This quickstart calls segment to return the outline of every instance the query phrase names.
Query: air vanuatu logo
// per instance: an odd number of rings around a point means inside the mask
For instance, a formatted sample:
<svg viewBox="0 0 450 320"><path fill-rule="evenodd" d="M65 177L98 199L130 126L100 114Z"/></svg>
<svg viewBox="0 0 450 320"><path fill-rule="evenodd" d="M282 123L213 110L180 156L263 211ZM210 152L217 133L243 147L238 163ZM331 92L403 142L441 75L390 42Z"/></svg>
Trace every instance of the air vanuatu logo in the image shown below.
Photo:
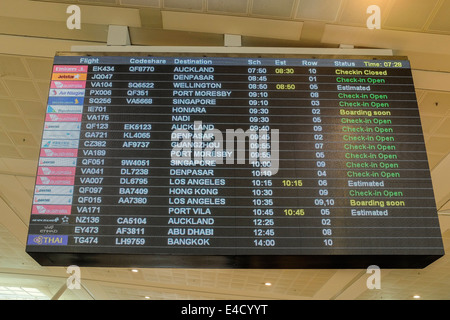
<svg viewBox="0 0 450 320"><path fill-rule="evenodd" d="M29 235L27 244L30 245L67 245L68 241L68 236L66 235Z"/></svg>

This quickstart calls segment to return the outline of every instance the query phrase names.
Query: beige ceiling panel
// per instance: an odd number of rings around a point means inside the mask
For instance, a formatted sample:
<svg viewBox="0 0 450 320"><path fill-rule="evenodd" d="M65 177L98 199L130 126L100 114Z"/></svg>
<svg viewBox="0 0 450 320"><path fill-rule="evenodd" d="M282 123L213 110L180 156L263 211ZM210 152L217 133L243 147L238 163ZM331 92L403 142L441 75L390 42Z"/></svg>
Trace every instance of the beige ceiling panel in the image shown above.
<svg viewBox="0 0 450 320"><path fill-rule="evenodd" d="M3 129L9 132L11 131L18 132L29 132L29 130L26 124L22 118L21 117L3 116L1 117L0 118L0 122L2 126Z"/></svg>
<svg viewBox="0 0 450 320"><path fill-rule="evenodd" d="M432 136L432 134L430 133L424 132L423 134L425 142L427 142Z"/></svg>
<svg viewBox="0 0 450 320"><path fill-rule="evenodd" d="M25 189L15 177L11 175L0 175L0 192L2 197L8 205L21 220L28 223L31 205L32 199L28 193Z"/></svg>
<svg viewBox="0 0 450 320"><path fill-rule="evenodd" d="M53 21L65 21L67 18L66 9L68 5L66 4L49 3L32 1L22 0L2 0L0 3L0 11L3 17L10 17L31 19L35 19L38 17L39 19Z"/></svg>
<svg viewBox="0 0 450 320"><path fill-rule="evenodd" d="M440 212L450 214L450 198L449 201L440 207L439 213ZM448 242L448 238L450 238L450 233L448 229L447 232L446 236L447 235L446 237ZM449 218L450 220L450 217L448 217Z"/></svg>
<svg viewBox="0 0 450 320"><path fill-rule="evenodd" d="M271 0L253 0L253 4L250 10L251 15L256 15L270 17L286 18L290 18L292 15L294 0L279 0L275 1Z"/></svg>
<svg viewBox="0 0 450 320"><path fill-rule="evenodd" d="M167 30L175 30L197 32L203 32L207 31L211 33L228 34L233 34L266 38L275 38L291 40L298 40L301 35L302 23L300 22L241 17L205 14L185 13L179 12L163 11L163 27Z"/></svg>
<svg viewBox="0 0 450 320"><path fill-rule="evenodd" d="M18 147L18 148L23 146L28 147L37 147L38 145L37 141L36 140L33 135L29 133L25 133L9 132L9 135L13 141L16 147Z"/></svg>
<svg viewBox="0 0 450 320"><path fill-rule="evenodd" d="M441 229L442 233L442 237L448 239L446 240L450 240L450 215L448 214L439 214L438 216ZM450 202L448 202L440 209L444 209L450 210ZM440 210L439 213L442 213Z"/></svg>
<svg viewBox="0 0 450 320"><path fill-rule="evenodd" d="M25 257L23 247L26 242L27 233L27 229L28 221L26 225L14 212L3 199L0 199L0 212L2 213L0 216L0 242L3 248L5 245L11 246L12 242L20 244L16 248L15 253L20 259L14 259L16 263L7 267L21 268L19 267L25 265L25 262L31 262L32 259ZM2 257L1 261L2 261L1 265L4 266L11 262L8 256L8 260ZM32 262L35 266L37 263ZM22 261L18 263L18 261Z"/></svg>
<svg viewBox="0 0 450 320"><path fill-rule="evenodd" d="M450 136L439 136L433 135L426 141L426 145L427 151L434 153L441 153L446 154L450 152Z"/></svg>
<svg viewBox="0 0 450 320"><path fill-rule="evenodd" d="M14 18L3 17L0 21L0 33L4 34L25 36L32 37L52 38L57 39L66 39L84 41L93 41L104 42L106 41L108 29L106 25L82 23L81 30L71 30L66 27L66 22L34 20L30 19Z"/></svg>
<svg viewBox="0 0 450 320"><path fill-rule="evenodd" d="M48 2L65 3L72 4L79 3L79 0L30 0L28 1L44 2Z"/></svg>
<svg viewBox="0 0 450 320"><path fill-rule="evenodd" d="M415 90L416 94L416 98L418 102L419 104L426 93L427 92L426 90L416 89Z"/></svg>
<svg viewBox="0 0 450 320"><path fill-rule="evenodd" d="M445 158L446 154L438 153L433 153L429 152L431 153L427 153L428 161L430 170L433 170L434 167L439 164L440 161L444 158Z"/></svg>
<svg viewBox="0 0 450 320"><path fill-rule="evenodd" d="M202 11L203 9L203 0L163 0L163 8L166 9L172 9L176 10L178 9L185 10Z"/></svg>
<svg viewBox="0 0 450 320"><path fill-rule="evenodd" d="M0 76L4 78L9 77L29 78L29 75L27 71L20 58L8 55L1 55L0 58ZM7 42L3 44L7 46ZM0 47L2 46L0 42Z"/></svg>
<svg viewBox="0 0 450 320"><path fill-rule="evenodd" d="M36 101L21 100L17 100L17 104L18 104L20 109L25 116L26 117L42 118L43 119L45 112L46 108L46 104Z"/></svg>
<svg viewBox="0 0 450 320"><path fill-rule="evenodd" d="M36 81L36 85L39 91L39 93L41 97L41 101L46 104L48 100L48 97L50 85L50 81Z"/></svg>
<svg viewBox="0 0 450 320"><path fill-rule="evenodd" d="M325 22L307 20L303 22L302 32L300 41L303 45L311 47L320 47L321 45L321 41L320 43L324 30L325 26Z"/></svg>
<svg viewBox="0 0 450 320"><path fill-rule="evenodd" d="M393 270L381 270L381 289L369 290L366 288L363 293L356 298L359 300L417 300L412 297L418 293L422 298L418 300L435 300L443 293L445 295L440 299L446 299L448 295L442 292L448 284L446 283L447 277L439 279L440 275L445 274L446 270L433 270L433 265L424 270L413 269ZM367 276L361 278L365 282ZM433 264L439 264L439 260ZM430 268L429 272L426 271Z"/></svg>
<svg viewBox="0 0 450 320"><path fill-rule="evenodd" d="M305 20L311 20L326 21L331 22L336 20L339 9L342 4L342 0L300 0L298 8L296 14L295 18Z"/></svg>
<svg viewBox="0 0 450 320"><path fill-rule="evenodd" d="M331 299L335 296L339 294L342 289L342 287L346 285L356 278L361 275L361 270L353 270L345 269L343 270L336 270L335 274L317 291L313 297L315 299L325 300Z"/></svg>
<svg viewBox="0 0 450 320"><path fill-rule="evenodd" d="M416 30L418 31L422 29L429 18L436 5L440 0L395 0L392 5L382 26L384 28L402 29L411 30Z"/></svg>
<svg viewBox="0 0 450 320"><path fill-rule="evenodd" d="M436 201L439 208L449 200L450 195L450 191L448 182L450 181L450 170L447 169L450 167L450 154L446 154L448 155L442 159L433 169L431 172L431 174Z"/></svg>
<svg viewBox="0 0 450 320"><path fill-rule="evenodd" d="M446 114L450 116L450 92L440 92L428 91L421 100L419 104L419 109L421 114L434 116L443 118Z"/></svg>
<svg viewBox="0 0 450 320"><path fill-rule="evenodd" d="M67 3L43 2L23 0L2 0L0 3L0 11L3 17L30 19L34 19L48 21L53 21L66 22L69 16L66 12L68 5ZM94 5L85 5L78 3L81 10L82 23L93 24L102 24L106 25L113 24L125 25L137 27L140 27L139 9L128 8L97 6L103 2L99 1ZM107 3L112 3L116 1L112 0L113 2L109 1ZM89 3L94 4L94 2Z"/></svg>
<svg viewBox="0 0 450 320"><path fill-rule="evenodd" d="M450 92L450 73L444 72L429 71L419 70L412 70L412 73L414 80L415 87L419 89L430 90L446 91Z"/></svg>
<svg viewBox="0 0 450 320"><path fill-rule="evenodd" d="M440 126L443 121L442 117L437 117L431 116L421 115L421 121L423 132L427 134L434 133L439 126Z"/></svg>
<svg viewBox="0 0 450 320"><path fill-rule="evenodd" d="M0 159L2 160L0 164L1 166L3 162L3 167L7 168L9 173L11 174L23 176L30 176L34 177L36 174L37 163L37 158L33 160L26 160L20 159L22 160L12 159Z"/></svg>
<svg viewBox="0 0 450 320"><path fill-rule="evenodd" d="M433 133L439 135L443 135L450 136L450 117L447 117L446 119L442 121L442 122L435 132ZM448 105L450 111L450 104L449 106Z"/></svg>
<svg viewBox="0 0 450 320"><path fill-rule="evenodd" d="M349 44L357 46L373 48L387 48L395 50L399 50L430 53L435 54L443 54L447 55L450 51L450 36L437 34L380 29L378 30L370 30L364 27L358 27L326 24L322 40L323 43L334 44Z"/></svg>
<svg viewBox="0 0 450 320"><path fill-rule="evenodd" d="M98 4L106 4L110 5L117 4L117 0L77 0L81 3Z"/></svg>
<svg viewBox="0 0 450 320"><path fill-rule="evenodd" d="M17 148L21 155L22 155L23 159L27 159L29 160L36 159L39 155L39 148L36 144L36 146L30 147L22 146L18 146ZM31 196L33 195L31 194L30 194Z"/></svg>
<svg viewBox="0 0 450 320"><path fill-rule="evenodd" d="M160 4L160 0L119 0L119 3L122 5L127 6L146 7L160 7L161 3Z"/></svg>
<svg viewBox="0 0 450 320"><path fill-rule="evenodd" d="M20 36L0 35L0 53L27 56L50 57L54 57L55 53L59 51L69 51L73 45L86 45L105 44L100 42L97 43L93 42L62 40L39 38L26 37ZM3 57L0 61L0 75L3 75L2 68L5 61ZM22 65L25 75L21 77L28 77L26 71ZM15 73L8 72L7 74L13 74ZM12 67L16 65L13 64Z"/></svg>
<svg viewBox="0 0 450 320"><path fill-rule="evenodd" d="M38 99L40 98L32 81L16 80L8 79L4 79L5 83L12 94L13 97L25 99Z"/></svg>
<svg viewBox="0 0 450 320"><path fill-rule="evenodd" d="M200 48L200 46L223 46L224 42L223 39L223 35L211 33L191 32L187 34L185 31L179 31L155 29L150 30L142 28L129 28L131 40L136 51L136 46L154 46L157 48L160 46L170 46L174 45L179 46L195 46ZM118 51L120 51L120 47L116 47Z"/></svg>
<svg viewBox="0 0 450 320"><path fill-rule="evenodd" d="M42 119L34 119L28 118L27 121L31 129L31 131L37 141L40 141L41 139L44 125L44 121L42 116Z"/></svg>
<svg viewBox="0 0 450 320"><path fill-rule="evenodd" d="M207 3L207 11L210 12L215 12L235 14L247 14L248 4L248 0L229 0L225 1L221 0L208 0Z"/></svg>
<svg viewBox="0 0 450 320"><path fill-rule="evenodd" d="M443 0L442 4L428 28L428 30L447 33L450 34L450 1L448 0Z"/></svg>
<svg viewBox="0 0 450 320"><path fill-rule="evenodd" d="M9 96L9 92L8 91L3 83L3 82L0 78L0 97L7 97ZM1 109L0 107L0 111L1 113Z"/></svg>
<svg viewBox="0 0 450 320"><path fill-rule="evenodd" d="M418 69L432 71L437 71L446 72L450 73L450 52L446 54L435 54L431 52L427 53L423 52L414 52L410 51L396 50L394 54L401 56L407 56L410 61L412 69Z"/></svg>
<svg viewBox="0 0 450 320"><path fill-rule="evenodd" d="M12 144L12 141L8 135L4 131L0 130L0 144L5 145L7 145ZM4 129L3 128L3 126L0 126L0 128Z"/></svg>
<svg viewBox="0 0 450 320"><path fill-rule="evenodd" d="M383 12L386 7L388 0L344 0L343 8L340 15L339 22L343 24L363 26L366 26L366 22L370 14L367 14L367 8L372 5L377 5L380 7L382 18L383 16Z"/></svg>
<svg viewBox="0 0 450 320"><path fill-rule="evenodd" d="M53 60L48 58L41 58L27 57L26 56L25 61L27 63L28 67L31 71L33 78L41 80L45 80L49 81L51 77Z"/></svg>
<svg viewBox="0 0 450 320"><path fill-rule="evenodd" d="M21 154L18 151L12 144L8 145L0 144L0 157L7 158L22 158ZM0 138L1 140L1 136Z"/></svg>
<svg viewBox="0 0 450 320"><path fill-rule="evenodd" d="M145 7L146 8L141 8L139 9L141 24L142 24L142 28L128 28L129 30L136 29L140 30L143 28L152 28L151 32L147 32L150 34L156 29L162 29L162 18L160 9ZM132 39L134 45L134 39ZM149 31L151 30L146 30Z"/></svg>
<svg viewBox="0 0 450 320"><path fill-rule="evenodd" d="M140 27L141 25L139 13L139 10L130 8L130 9L114 7L95 6L83 7L85 6L80 6L82 14L82 21L86 23L108 25L125 25L131 27Z"/></svg>
<svg viewBox="0 0 450 320"><path fill-rule="evenodd" d="M254 37L242 37L242 47L247 48L253 47L266 48L266 47L273 48L280 48L279 52L283 51L281 48L292 48L305 46L306 47L312 47L310 40L314 41L314 46L315 48L323 46L320 44L321 33L319 37L319 41L316 42L314 36L319 33L313 32L315 33L308 32L308 27L305 32L305 28L314 21L302 21L302 30L300 39L292 40L270 38ZM303 35L306 35L304 40ZM315 23L320 23L319 21ZM223 45L223 42L220 44Z"/></svg>
<svg viewBox="0 0 450 320"><path fill-rule="evenodd" d="M18 111L18 110L13 101L14 100L6 99L0 99L0 115L8 115L19 116L20 114Z"/></svg>

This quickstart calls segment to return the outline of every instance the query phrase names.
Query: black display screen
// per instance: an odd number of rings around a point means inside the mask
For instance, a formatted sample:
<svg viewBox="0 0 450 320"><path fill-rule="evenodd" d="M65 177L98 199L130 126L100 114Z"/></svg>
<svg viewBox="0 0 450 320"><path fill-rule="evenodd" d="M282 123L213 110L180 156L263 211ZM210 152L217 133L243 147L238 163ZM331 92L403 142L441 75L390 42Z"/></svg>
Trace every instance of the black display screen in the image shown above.
<svg viewBox="0 0 450 320"><path fill-rule="evenodd" d="M280 268L387 266L394 267L422 267L444 254L424 141L409 61L400 57L325 58L256 56L161 56L93 56L63 55L55 57L41 146L26 251L43 265L225 267Z"/></svg>

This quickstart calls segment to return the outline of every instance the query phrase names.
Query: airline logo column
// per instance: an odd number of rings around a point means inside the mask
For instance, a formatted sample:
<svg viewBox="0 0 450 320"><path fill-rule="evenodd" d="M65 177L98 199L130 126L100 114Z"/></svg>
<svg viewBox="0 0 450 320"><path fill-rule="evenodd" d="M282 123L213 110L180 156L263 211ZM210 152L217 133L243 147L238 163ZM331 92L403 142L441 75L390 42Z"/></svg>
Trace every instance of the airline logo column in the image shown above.
<svg viewBox="0 0 450 320"><path fill-rule="evenodd" d="M32 214L51 215L70 215L72 206L78 150L81 128L81 124L88 66L68 66L54 65L48 101L41 148L32 209ZM67 235L54 235L50 236L36 235L30 235L27 243L35 245L67 245Z"/></svg>

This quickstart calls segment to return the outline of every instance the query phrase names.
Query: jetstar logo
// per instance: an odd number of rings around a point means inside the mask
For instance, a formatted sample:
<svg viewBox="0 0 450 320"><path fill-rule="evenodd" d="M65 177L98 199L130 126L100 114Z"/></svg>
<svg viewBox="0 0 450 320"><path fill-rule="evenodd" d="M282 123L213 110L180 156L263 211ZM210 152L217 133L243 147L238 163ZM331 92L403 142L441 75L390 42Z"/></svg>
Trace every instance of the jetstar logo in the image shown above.
<svg viewBox="0 0 450 320"><path fill-rule="evenodd" d="M87 78L87 74L79 73L54 73L52 76L52 80L56 81L75 80L86 80Z"/></svg>

